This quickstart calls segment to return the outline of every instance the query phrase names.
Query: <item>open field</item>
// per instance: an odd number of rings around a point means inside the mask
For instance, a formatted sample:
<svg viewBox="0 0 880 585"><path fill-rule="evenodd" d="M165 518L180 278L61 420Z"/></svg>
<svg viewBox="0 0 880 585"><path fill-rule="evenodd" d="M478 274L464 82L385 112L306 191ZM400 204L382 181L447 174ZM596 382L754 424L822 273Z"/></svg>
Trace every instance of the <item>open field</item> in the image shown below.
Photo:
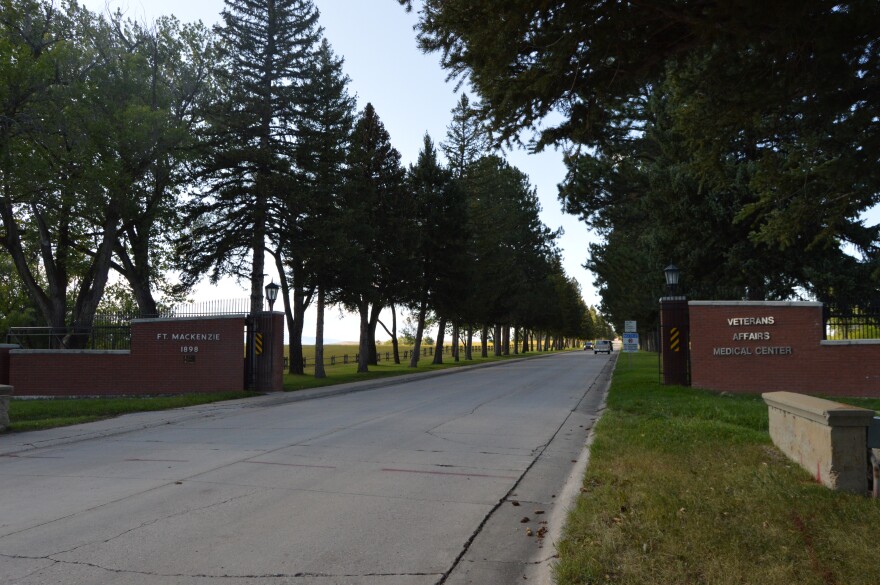
<svg viewBox="0 0 880 585"><path fill-rule="evenodd" d="M559 584L634 584L653 583L676 584L872 584L880 581L876 565L876 528L880 523L880 504L866 497L836 493L821 486L773 446L768 435L767 409L760 397L720 395L691 388L659 385L656 354L634 354L632 370L621 359L614 377L606 411L596 430L590 462L576 508L571 513L555 571ZM879 400L845 400L874 410L880 407Z"/></svg>
<svg viewBox="0 0 880 585"><path fill-rule="evenodd" d="M329 367L331 357L335 356L337 363L342 364L344 355L348 355L351 362L359 352L359 346L355 344L332 344L324 346L325 367ZM382 361L393 358L393 346L389 343L386 344L377 344L377 350ZM303 345L303 353L307 366L313 366L315 357L315 345ZM402 360L405 351L409 352L413 349L412 345L399 344L399 352ZM480 346L475 343L473 351L475 358L480 352ZM420 349L423 351L429 348L433 350L434 344L428 345L423 344ZM452 347L448 344L444 346L446 352L444 360ZM289 357L289 346L285 345L284 356ZM492 344L489 344L489 351L492 352ZM465 354L462 350L461 357Z"/></svg>

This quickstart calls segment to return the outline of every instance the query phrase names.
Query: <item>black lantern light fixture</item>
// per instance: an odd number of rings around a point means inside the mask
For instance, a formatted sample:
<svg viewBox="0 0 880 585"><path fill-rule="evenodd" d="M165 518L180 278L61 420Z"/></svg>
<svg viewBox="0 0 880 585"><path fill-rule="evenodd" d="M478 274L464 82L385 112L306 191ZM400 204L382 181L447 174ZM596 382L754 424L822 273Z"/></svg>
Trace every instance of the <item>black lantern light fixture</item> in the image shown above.
<svg viewBox="0 0 880 585"><path fill-rule="evenodd" d="M680 277L680 270L675 265L671 264L664 269L664 273L667 287L668 294L673 294L676 292Z"/></svg>
<svg viewBox="0 0 880 585"><path fill-rule="evenodd" d="M273 312L274 303L277 299L280 285L276 284L273 279L273 281L266 285L265 288L266 297L268 301L269 305L270 312Z"/></svg>

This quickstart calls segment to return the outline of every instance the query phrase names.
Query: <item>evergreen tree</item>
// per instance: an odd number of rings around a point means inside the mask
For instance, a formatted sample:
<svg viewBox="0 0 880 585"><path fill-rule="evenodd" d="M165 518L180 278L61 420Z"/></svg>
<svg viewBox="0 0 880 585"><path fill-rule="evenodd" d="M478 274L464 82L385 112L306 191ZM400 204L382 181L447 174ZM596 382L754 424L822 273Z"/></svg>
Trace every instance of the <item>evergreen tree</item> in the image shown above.
<svg viewBox="0 0 880 585"><path fill-rule="evenodd" d="M319 38L318 13L311 0L226 0L221 16L224 24L217 26L217 95L207 109L202 172L206 188L191 208L192 237L180 249L187 261L186 271L189 279L197 279L210 269L214 281L225 273L248 279L251 286L251 312L261 312L263 301L264 258L267 237L278 222L279 201L290 184L295 157L294 133L298 119L298 107Z"/></svg>
<svg viewBox="0 0 880 585"><path fill-rule="evenodd" d="M409 169L408 184L415 199L417 236L414 263L416 268L409 295L413 301L412 306L417 315L416 322L415 345L409 367L417 367L428 310L434 309L438 316L440 329L438 335L440 351L435 351L434 361L442 360L442 341L447 319L453 319L460 314L460 303L470 279L467 265L461 261L468 241L466 229L466 204L458 183L454 180L451 172L441 166L437 158L437 152L431 137L427 133L416 164Z"/></svg>
<svg viewBox="0 0 880 585"><path fill-rule="evenodd" d="M462 93L458 102L452 111L452 120L447 128L446 141L441 144L441 149L446 157L449 168L457 178L462 178L473 163L490 152L490 143L487 132L477 117L477 111L471 104L467 95Z"/></svg>
<svg viewBox="0 0 880 585"><path fill-rule="evenodd" d="M335 56L328 42L324 38L310 64L298 109L294 135L294 172L285 196L277 238L278 248L275 254L282 280L290 343L290 373L302 374L302 329L305 311L311 298L317 298L318 322L323 323L323 314L327 300L333 301L337 292L340 272L345 270L346 235L341 210L346 158L351 144L351 134L354 122L354 100L347 92L348 78L342 71L343 60ZM316 377L322 377L323 331L320 326L316 332Z"/></svg>
<svg viewBox="0 0 880 585"><path fill-rule="evenodd" d="M360 335L358 372L368 372L368 364L375 359L375 331L382 308L394 300L400 289L401 276L412 268L410 240L412 236L413 201L404 188L405 175L400 162L400 153L390 144L390 137L372 105L368 103L356 122L346 170L346 183L343 193L342 208L345 214L346 233L349 241L346 253L350 262L341 277L339 300L357 311L360 317Z"/></svg>

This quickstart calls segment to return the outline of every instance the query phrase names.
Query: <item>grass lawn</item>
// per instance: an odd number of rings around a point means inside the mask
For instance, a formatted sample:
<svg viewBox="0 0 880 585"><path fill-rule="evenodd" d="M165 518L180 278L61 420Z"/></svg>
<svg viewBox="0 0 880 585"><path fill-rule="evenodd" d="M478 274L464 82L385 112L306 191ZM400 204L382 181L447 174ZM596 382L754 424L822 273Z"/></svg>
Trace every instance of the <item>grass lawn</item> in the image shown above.
<svg viewBox="0 0 880 585"><path fill-rule="evenodd" d="M877 528L880 524L880 503L866 497L837 493L821 486L773 446L768 434L767 408L759 396L720 395L690 388L660 385L658 378L656 354L635 354L631 370L623 359L619 360L608 399L608 408L597 427L589 465L576 507L571 511L554 576L559 584L753 584L768 585L813 584L874 584L880 582L876 561ZM878 409L880 400L836 400Z"/></svg>
<svg viewBox="0 0 880 585"><path fill-rule="evenodd" d="M355 344L332 344L324 346L324 352L325 368L336 367L329 365L331 356L335 356L338 364L342 364L344 355L348 355L351 362L359 352L359 346ZM393 359L393 348L390 342L377 344L377 350L382 360ZM303 345L303 356L306 360L307 367L313 367L315 356L315 345ZM403 362L404 351L411 351L414 346L401 343L398 351ZM472 352L475 357L480 355L481 348L480 343L475 343ZM445 347L444 362L450 357L450 345L446 343ZM433 360L433 355L420 358L420 366L427 360ZM289 356L289 345L285 345L284 353L285 357ZM423 343L420 349L433 348L433 344L427 345ZM489 353L493 351L493 346L489 343ZM463 350L460 356L464 356Z"/></svg>
<svg viewBox="0 0 880 585"><path fill-rule="evenodd" d="M517 358L540 355L540 352L496 357L492 355L486 358L479 357L479 351L473 351L473 360L465 360L462 354L459 362L455 362L450 354L443 354L443 364L437 365L432 364L433 356L421 357L417 368L408 368L409 361L403 359L403 347L400 348L401 364L394 364L392 355L392 361L385 361L385 352L391 352L391 346L378 346L378 350L382 355L382 361L377 365L369 365L369 373L357 374L357 363L342 365L340 360L335 366L325 365L326 379L317 379L313 378L314 364L313 358L307 361L306 374L301 376L285 374L284 381L284 391L293 391L351 382L409 374ZM352 361L357 348L348 355ZM313 357L314 350L313 346L309 346Z"/></svg>
<svg viewBox="0 0 880 585"><path fill-rule="evenodd" d="M10 422L9 431L30 431L90 422L129 413L162 410L197 405L258 395L250 392L225 392L221 393L210 393L188 394L177 396L149 397L91 398L29 399L13 399L10 403Z"/></svg>

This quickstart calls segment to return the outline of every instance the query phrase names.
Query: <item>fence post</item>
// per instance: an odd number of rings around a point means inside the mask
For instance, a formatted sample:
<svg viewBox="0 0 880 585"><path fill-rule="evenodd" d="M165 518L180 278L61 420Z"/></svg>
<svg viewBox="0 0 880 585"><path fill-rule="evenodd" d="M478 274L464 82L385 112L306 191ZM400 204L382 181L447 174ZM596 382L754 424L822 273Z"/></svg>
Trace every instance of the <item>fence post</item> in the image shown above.
<svg viewBox="0 0 880 585"><path fill-rule="evenodd" d="M336 360L335 356L331 356L330 361L331 362L330 365L332 366L336 365Z"/></svg>
<svg viewBox="0 0 880 585"><path fill-rule="evenodd" d="M349 363L349 359L348 354L344 354L343 359L343 364L346 365Z"/></svg>

